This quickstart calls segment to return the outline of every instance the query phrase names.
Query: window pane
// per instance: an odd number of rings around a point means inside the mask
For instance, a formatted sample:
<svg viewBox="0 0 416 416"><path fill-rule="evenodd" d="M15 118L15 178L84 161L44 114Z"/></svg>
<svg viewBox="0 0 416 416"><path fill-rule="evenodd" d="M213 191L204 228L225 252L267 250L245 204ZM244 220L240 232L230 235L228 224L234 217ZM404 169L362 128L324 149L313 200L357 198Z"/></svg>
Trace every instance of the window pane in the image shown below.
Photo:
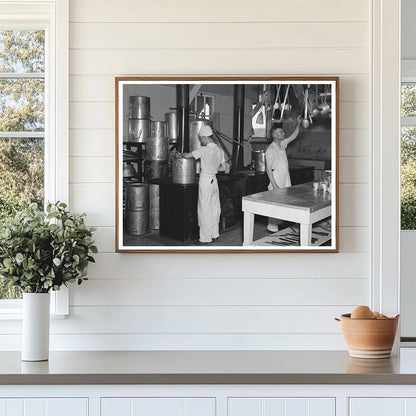
<svg viewBox="0 0 416 416"><path fill-rule="evenodd" d="M16 210L32 202L38 203L40 207L43 206L44 174L44 138L0 138L0 224ZM0 278L0 299L21 299L22 293L20 289L16 287L9 287L4 280Z"/></svg>
<svg viewBox="0 0 416 416"><path fill-rule="evenodd" d="M44 197L44 138L0 138L0 222L6 218L13 214L14 209L18 209L33 202L38 203L42 208Z"/></svg>
<svg viewBox="0 0 416 416"><path fill-rule="evenodd" d="M45 95L44 80L38 79L0 79L0 131L4 132L11 131L44 131L44 101Z"/></svg>
<svg viewBox="0 0 416 416"><path fill-rule="evenodd" d="M416 84L412 83L403 83L401 90L401 117L411 117L416 116Z"/></svg>
<svg viewBox="0 0 416 416"><path fill-rule="evenodd" d="M204 96L201 95L196 97L196 110L198 117L202 111L203 113L204 107Z"/></svg>
<svg viewBox="0 0 416 416"><path fill-rule="evenodd" d="M27 31L5 30L0 30L0 72L33 73L41 73L45 72L45 31Z"/></svg>
<svg viewBox="0 0 416 416"><path fill-rule="evenodd" d="M416 127L412 128L408 127L402 127L401 132L401 230L416 230Z"/></svg>

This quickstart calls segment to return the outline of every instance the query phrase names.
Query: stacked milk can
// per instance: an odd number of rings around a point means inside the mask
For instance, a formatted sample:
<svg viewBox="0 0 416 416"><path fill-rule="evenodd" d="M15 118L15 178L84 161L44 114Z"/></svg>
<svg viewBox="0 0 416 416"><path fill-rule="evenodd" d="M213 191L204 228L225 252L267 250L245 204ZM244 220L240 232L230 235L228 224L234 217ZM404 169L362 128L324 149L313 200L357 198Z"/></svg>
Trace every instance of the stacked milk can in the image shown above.
<svg viewBox="0 0 416 416"><path fill-rule="evenodd" d="M150 110L150 98L145 96L129 96L129 113L128 128L129 130L128 134L130 142L139 143L146 143L146 139L150 136L151 127Z"/></svg>
<svg viewBox="0 0 416 416"><path fill-rule="evenodd" d="M135 181L131 181L124 180L126 199L125 224L127 234L133 235L141 235L146 234L149 230L149 185L145 183L140 183ZM145 96L129 96L128 127L128 142L137 148L137 152L138 162L141 170L142 159L143 155L143 147L147 142L151 132L150 98Z"/></svg>
<svg viewBox="0 0 416 416"><path fill-rule="evenodd" d="M150 183L149 186L149 202L150 206L149 219L149 225L151 229L159 230L159 184L156 183L158 179L166 178L167 173L167 169L169 149L169 141L167 135L167 123L164 121L153 121L151 125L151 134L146 143L145 176Z"/></svg>
<svg viewBox="0 0 416 416"><path fill-rule="evenodd" d="M167 132L167 125L169 122L169 129L173 133L173 122L168 120L173 120L173 115L165 119L168 121L151 121L150 102L150 98L143 96L129 96L129 118L128 122L129 130L129 143L136 143L141 155L143 157L144 179L145 183L132 183L126 184L126 211L125 220L126 232L131 235L142 235L147 233L149 229L159 229L159 189L158 180L167 177L167 171L169 144L169 140ZM143 145L146 153L142 152L143 148Z"/></svg>

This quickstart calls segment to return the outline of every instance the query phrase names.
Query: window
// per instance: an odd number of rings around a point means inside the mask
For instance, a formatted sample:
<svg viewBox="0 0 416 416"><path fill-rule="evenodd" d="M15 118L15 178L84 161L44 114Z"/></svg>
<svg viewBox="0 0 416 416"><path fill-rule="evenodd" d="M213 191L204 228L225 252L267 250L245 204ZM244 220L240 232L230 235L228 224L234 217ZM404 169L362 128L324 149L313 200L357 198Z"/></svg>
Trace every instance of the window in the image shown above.
<svg viewBox="0 0 416 416"><path fill-rule="evenodd" d="M195 97L195 111L198 118L214 119L213 118L214 110L214 96L201 93Z"/></svg>
<svg viewBox="0 0 416 416"><path fill-rule="evenodd" d="M0 0L0 189L0 221L12 204L18 205L34 201L42 204L46 201L68 201L68 28L69 4L68 0L54 0L50 1L34 0L18 1ZM68 305L67 291L53 292L54 304L54 313L67 313ZM2 300L0 302L0 314L17 311L20 307L20 300ZM8 297L15 297L17 293L9 293Z"/></svg>
<svg viewBox="0 0 416 416"><path fill-rule="evenodd" d="M414 81L406 81L402 82L401 93L401 230L416 230L416 80Z"/></svg>
<svg viewBox="0 0 416 416"><path fill-rule="evenodd" d="M0 221L12 215L14 209L18 209L33 202L43 207L44 201L44 176L45 108L45 30L0 30L0 182ZM21 291L14 287L8 288L0 278L0 299L9 298L21 298Z"/></svg>

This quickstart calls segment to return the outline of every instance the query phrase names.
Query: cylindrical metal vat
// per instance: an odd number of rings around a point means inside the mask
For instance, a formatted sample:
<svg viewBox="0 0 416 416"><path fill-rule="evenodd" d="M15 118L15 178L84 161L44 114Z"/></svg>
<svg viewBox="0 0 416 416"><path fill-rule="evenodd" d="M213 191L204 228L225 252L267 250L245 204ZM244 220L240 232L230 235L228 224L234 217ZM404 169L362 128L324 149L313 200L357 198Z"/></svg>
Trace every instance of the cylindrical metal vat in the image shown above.
<svg viewBox="0 0 416 416"><path fill-rule="evenodd" d="M172 142L177 142L178 136L178 125L177 112L175 111L170 111L172 112L165 113L165 120L167 124L167 135L168 139Z"/></svg>
<svg viewBox="0 0 416 416"><path fill-rule="evenodd" d="M196 182L196 162L194 158L187 159L183 158L172 158L172 179L173 183L184 184L190 184Z"/></svg>
<svg viewBox="0 0 416 416"><path fill-rule="evenodd" d="M149 204L149 188L148 184L142 183L131 183L127 185L127 211L141 211L148 210Z"/></svg>
<svg viewBox="0 0 416 416"><path fill-rule="evenodd" d="M149 230L149 210L143 211L126 211L126 215L125 224L127 234L132 235L142 235L146 234Z"/></svg>
<svg viewBox="0 0 416 416"><path fill-rule="evenodd" d="M126 231L129 235L142 235L147 233L149 229L149 185L144 183L128 183L126 193L127 194L126 215L125 221Z"/></svg>
<svg viewBox="0 0 416 416"><path fill-rule="evenodd" d="M129 96L129 118L146 119L150 119L150 98L146 96Z"/></svg>
<svg viewBox="0 0 416 416"><path fill-rule="evenodd" d="M123 179L123 218L125 218L126 207L127 203L127 186L132 183L138 183L138 181L137 179L129 178L127 179Z"/></svg>
<svg viewBox="0 0 416 416"><path fill-rule="evenodd" d="M147 180L153 179L157 179L166 178L167 176L167 161L151 160L145 160L144 163L144 175Z"/></svg>
<svg viewBox="0 0 416 416"><path fill-rule="evenodd" d="M266 166L265 151L263 150L255 150L257 151L252 151L252 159L254 162L254 170L257 172L266 172Z"/></svg>
<svg viewBox="0 0 416 416"><path fill-rule="evenodd" d="M202 126L206 124L211 126L212 128L212 123L205 119L194 119L189 122L189 131L190 151L192 151L197 149L202 146L201 145L199 138L199 132Z"/></svg>
<svg viewBox="0 0 416 416"><path fill-rule="evenodd" d="M165 121L152 121L151 126L151 137L164 138L168 137L167 136L167 125Z"/></svg>
<svg viewBox="0 0 416 416"><path fill-rule="evenodd" d="M148 137L150 137L151 123L150 119L129 118L128 123L128 135L129 141L139 143L145 143Z"/></svg>
<svg viewBox="0 0 416 416"><path fill-rule="evenodd" d="M146 160L154 160L167 161L168 157L168 153L169 147L168 139L165 137L149 137L146 142Z"/></svg>
<svg viewBox="0 0 416 416"><path fill-rule="evenodd" d="M157 230L160 228L160 208L159 203L160 205L160 201L159 184L149 184L149 209L150 207L149 216L149 225L150 229Z"/></svg>

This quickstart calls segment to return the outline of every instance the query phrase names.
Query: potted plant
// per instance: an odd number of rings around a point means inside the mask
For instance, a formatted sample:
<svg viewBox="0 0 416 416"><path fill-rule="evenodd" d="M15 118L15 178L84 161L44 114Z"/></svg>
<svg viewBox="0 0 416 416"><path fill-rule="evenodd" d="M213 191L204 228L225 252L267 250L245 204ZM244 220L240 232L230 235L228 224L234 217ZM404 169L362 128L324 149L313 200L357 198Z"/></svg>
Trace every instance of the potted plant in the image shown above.
<svg viewBox="0 0 416 416"><path fill-rule="evenodd" d="M11 286L17 286L23 291L22 354L22 359L26 361L39 361L48 359L49 349L49 324L50 290L59 290L62 285L67 286L69 282L76 281L80 285L86 278L88 264L95 261L91 254L98 252L92 237L94 229L85 225L84 220L85 214L71 214L64 203L47 204L46 213L39 210L35 203L17 213L0 226L0 276Z"/></svg>

